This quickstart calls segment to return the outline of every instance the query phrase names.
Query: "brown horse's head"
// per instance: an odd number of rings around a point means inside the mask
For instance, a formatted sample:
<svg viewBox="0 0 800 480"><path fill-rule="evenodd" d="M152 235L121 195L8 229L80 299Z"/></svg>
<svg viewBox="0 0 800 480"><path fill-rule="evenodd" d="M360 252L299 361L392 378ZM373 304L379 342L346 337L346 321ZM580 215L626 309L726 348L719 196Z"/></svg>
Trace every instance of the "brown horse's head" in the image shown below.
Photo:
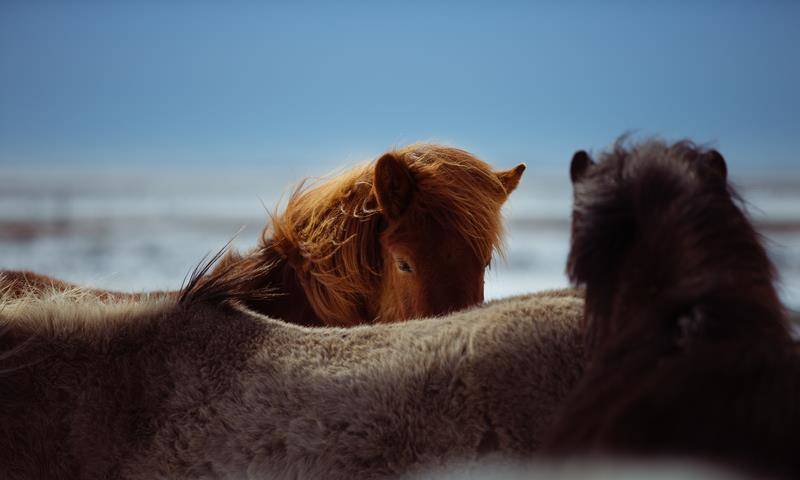
<svg viewBox="0 0 800 480"><path fill-rule="evenodd" d="M525 168L520 165L508 171L495 172L486 164L463 150L431 144L417 144L387 152L375 162L335 177L313 188L298 190L289 201L285 212L274 219L273 230L265 239L276 246L293 267L314 311L327 324L348 325L378 321L387 322L442 314L482 302L484 272L496 250L500 248L502 235L501 206L516 187Z"/></svg>
<svg viewBox="0 0 800 480"><path fill-rule="evenodd" d="M380 294L379 319L386 321L441 314L483 302L484 272L490 263L494 250L500 246L502 231L500 209L507 197L517 186L525 167L520 165L510 171L493 172L488 165L462 150L432 145L414 145L386 153L375 163L373 189L382 217L380 243L382 274Z"/></svg>

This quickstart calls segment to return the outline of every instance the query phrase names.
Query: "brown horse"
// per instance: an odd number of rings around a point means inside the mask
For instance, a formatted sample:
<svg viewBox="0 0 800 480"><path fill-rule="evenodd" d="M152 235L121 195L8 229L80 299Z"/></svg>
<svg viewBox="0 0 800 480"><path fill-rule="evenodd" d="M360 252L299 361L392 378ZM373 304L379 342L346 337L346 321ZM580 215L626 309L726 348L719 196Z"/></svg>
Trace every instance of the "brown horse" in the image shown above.
<svg viewBox="0 0 800 480"><path fill-rule="evenodd" d="M585 375L562 409L547 443L550 453L602 453L655 456L677 456L719 462L748 471L800 478L800 356L790 336L785 315L773 285L774 271L759 237L739 205L739 199L727 181L727 168L723 157L715 150L703 150L686 141L671 145L652 140L627 148L622 140L596 164L584 151L574 154L571 167L574 195L571 248L566 269L573 282L586 286L585 323L589 365Z"/></svg>
<svg viewBox="0 0 800 480"><path fill-rule="evenodd" d="M556 408L580 377L583 361L579 324L583 302L579 292L565 290L507 299L443 317L354 328L304 328L258 315L226 302L209 302L187 291L178 304L174 295L141 299L105 299L71 290L48 298L0 297L0 477L11 480L23 479L286 478L365 479L388 478L494 452L527 457L537 448Z"/></svg>
<svg viewBox="0 0 800 480"><path fill-rule="evenodd" d="M518 184L525 167L521 164L508 171L494 172L490 166L463 150L433 144L416 144L388 152L374 162L351 170L311 188L298 187L282 213L273 215L271 225L264 230L258 247L244 255L232 252L226 255L213 271L198 271L186 292L209 299L233 300L257 312L302 325L333 325L340 326L395 321L442 314L483 302L483 272L502 243L501 206ZM62 290L76 286L28 272L5 272L6 284L13 293L46 288ZM120 298L127 295L91 289L91 293Z"/></svg>

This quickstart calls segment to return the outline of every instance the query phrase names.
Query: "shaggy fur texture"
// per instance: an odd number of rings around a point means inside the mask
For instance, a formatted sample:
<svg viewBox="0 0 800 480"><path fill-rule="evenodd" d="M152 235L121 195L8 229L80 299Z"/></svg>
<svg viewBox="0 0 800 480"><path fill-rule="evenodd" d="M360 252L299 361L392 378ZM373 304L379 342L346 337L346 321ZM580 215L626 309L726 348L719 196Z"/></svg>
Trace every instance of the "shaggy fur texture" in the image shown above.
<svg viewBox="0 0 800 480"><path fill-rule="evenodd" d="M573 290L564 290L508 299L446 317L345 329L307 329L232 308L191 302L176 305L170 296L123 304L91 297L6 298L0 312L0 459L5 478L124 478L128 479L181 478L384 478L496 451L511 456L528 455L537 448L556 408L582 373L582 338L577 330L584 300Z"/></svg>
<svg viewBox="0 0 800 480"><path fill-rule="evenodd" d="M652 140L629 148L619 143L595 165L583 151L575 154L571 170L575 194L572 241L567 270L573 281L586 286L586 334L590 363L586 374L562 410L547 443L549 452L634 454L647 456L676 455L711 460L762 473L800 479L800 355L788 332L786 317L773 286L774 270L756 232L739 206L738 198L727 182L725 161L717 151L700 149L687 141L671 145Z"/></svg>

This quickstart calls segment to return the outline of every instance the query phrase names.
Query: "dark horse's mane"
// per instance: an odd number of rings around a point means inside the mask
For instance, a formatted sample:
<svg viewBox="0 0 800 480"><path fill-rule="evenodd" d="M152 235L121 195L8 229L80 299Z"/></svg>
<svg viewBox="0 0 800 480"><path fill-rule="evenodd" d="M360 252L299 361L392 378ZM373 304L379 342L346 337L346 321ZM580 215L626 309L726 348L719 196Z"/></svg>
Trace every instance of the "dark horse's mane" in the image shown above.
<svg viewBox="0 0 800 480"><path fill-rule="evenodd" d="M791 476L800 474L800 430L800 362L788 329L786 315L773 286L775 271L758 235L742 209L742 201L727 181L727 168L721 154L686 141L670 145L656 139L630 146L622 139L595 164L584 151L576 153L571 168L574 190L572 237L566 272L574 283L586 286L585 324L589 364L585 376L559 414L546 445L548 452L559 454L585 452L626 454L685 455Z"/></svg>
<svg viewBox="0 0 800 480"><path fill-rule="evenodd" d="M702 305L704 312L728 320L715 332L721 335L741 335L747 328L762 332L768 328L780 336L786 332L785 315L774 288L775 270L762 244L762 238L755 230L743 211L741 198L727 181L724 160L714 150L705 150L686 140L671 145L654 140L628 147L621 139L591 167L583 180L576 183L571 247L566 270L573 283L588 285L591 305L586 309L593 314L587 321L591 340L606 335L605 329L622 326L592 321L598 314L608 317L614 313L613 298L625 296L627 304L634 303L663 318L674 318L688 310Z"/></svg>
<svg viewBox="0 0 800 480"><path fill-rule="evenodd" d="M183 305L198 304L206 302L218 303L222 305L229 305L236 302L258 298L266 300L276 295L272 287L266 285L257 289L250 289L252 283L264 277L276 267L279 259L277 255L273 259L265 261L265 255L260 251L250 257L253 264L248 268L241 271L237 268L239 264L226 259L235 258L241 262L244 258L231 248L232 240L212 255L207 253L187 276L178 293L178 302Z"/></svg>

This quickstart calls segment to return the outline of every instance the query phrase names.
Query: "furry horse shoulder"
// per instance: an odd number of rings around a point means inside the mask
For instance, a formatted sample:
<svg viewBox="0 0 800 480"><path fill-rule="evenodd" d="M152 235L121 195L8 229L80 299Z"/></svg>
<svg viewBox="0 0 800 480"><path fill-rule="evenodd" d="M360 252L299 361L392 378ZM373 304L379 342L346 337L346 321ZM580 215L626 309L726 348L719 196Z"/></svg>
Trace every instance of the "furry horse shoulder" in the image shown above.
<svg viewBox="0 0 800 480"><path fill-rule="evenodd" d="M495 252L502 251L503 228L500 208L518 184L526 167L522 164L506 171L494 171L489 165L464 150L435 144L415 144L389 151L376 160L312 185L301 184L289 199L283 211L272 215L272 222L264 229L258 247L244 254L230 252L219 262L210 262L200 267L184 290L176 293L182 298L218 302L236 301L254 311L296 324L344 326L380 322L390 322L448 313L482 302L484 273ZM4 283L16 294L54 287L67 291L77 286L27 272L6 272ZM87 289L99 295L123 298L126 294Z"/></svg>
<svg viewBox="0 0 800 480"><path fill-rule="evenodd" d="M585 322L589 366L586 374L566 403L548 440L548 451L561 454L585 452L659 456L669 455L716 461L747 470L796 478L800 475L800 357L788 331L787 320L773 285L774 269L735 192L727 181L727 166L721 154L684 142L670 145L654 140L628 147L621 141L596 163L584 152L575 153L571 167L574 195L571 248L567 268L571 280L586 287Z"/></svg>
<svg viewBox="0 0 800 480"><path fill-rule="evenodd" d="M583 302L580 292L564 290L507 299L445 317L344 329L308 329L220 304L176 303L174 296L153 297L146 301L110 301L91 296L72 298L61 292L49 298L7 297L0 310L0 459L5 478L127 478L384 478L496 451L517 456L531 453L538 445L554 411L581 374L583 342L578 328Z"/></svg>

